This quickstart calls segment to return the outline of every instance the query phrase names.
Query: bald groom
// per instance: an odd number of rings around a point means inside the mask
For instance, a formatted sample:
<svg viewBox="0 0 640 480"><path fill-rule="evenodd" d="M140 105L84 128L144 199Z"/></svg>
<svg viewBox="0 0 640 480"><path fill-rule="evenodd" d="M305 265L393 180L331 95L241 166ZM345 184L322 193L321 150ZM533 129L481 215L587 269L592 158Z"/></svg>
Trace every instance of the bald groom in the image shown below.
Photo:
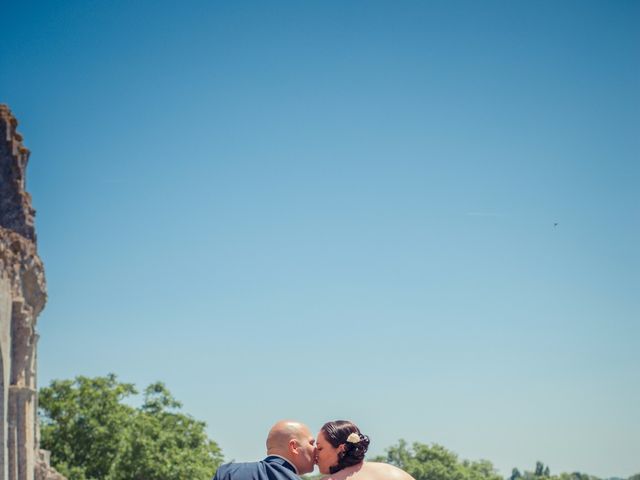
<svg viewBox="0 0 640 480"><path fill-rule="evenodd" d="M280 420L270 430L266 442L267 456L264 460L256 462L240 463L230 463L221 465L212 480L300 480L297 476L313 471L316 452L315 440L308 427L300 422L288 420Z"/></svg>

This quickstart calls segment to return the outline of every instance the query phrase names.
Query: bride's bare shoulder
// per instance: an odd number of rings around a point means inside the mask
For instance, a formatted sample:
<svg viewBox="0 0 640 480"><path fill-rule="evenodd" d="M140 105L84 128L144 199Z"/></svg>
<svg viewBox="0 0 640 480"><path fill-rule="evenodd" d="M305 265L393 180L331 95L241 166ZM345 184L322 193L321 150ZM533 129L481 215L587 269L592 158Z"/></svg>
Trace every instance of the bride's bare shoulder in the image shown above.
<svg viewBox="0 0 640 480"><path fill-rule="evenodd" d="M414 480L413 477L401 469L392 465L386 463L370 462L366 462L365 465L367 472L371 477L372 479L379 480Z"/></svg>
<svg viewBox="0 0 640 480"><path fill-rule="evenodd" d="M365 462L357 467L349 467L338 472L322 478L321 480L415 480L413 477L399 468L386 463L370 462Z"/></svg>

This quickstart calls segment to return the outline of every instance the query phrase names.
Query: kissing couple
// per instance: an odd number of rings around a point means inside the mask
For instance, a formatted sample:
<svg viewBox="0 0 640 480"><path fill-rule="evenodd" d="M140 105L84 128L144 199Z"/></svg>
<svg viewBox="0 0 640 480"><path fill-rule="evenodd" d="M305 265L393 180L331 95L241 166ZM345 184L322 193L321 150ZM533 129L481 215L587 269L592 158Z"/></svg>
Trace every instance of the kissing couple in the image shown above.
<svg viewBox="0 0 640 480"><path fill-rule="evenodd" d="M299 475L311 473L317 463L321 474L329 475L322 480L409 480L415 479L402 470L389 464L363 461L369 445L369 439L353 422L342 420L332 421L324 424L315 439L305 424L290 420L280 420L270 430L266 439L267 457L262 461L243 463L227 463L218 468L213 480L300 480Z"/></svg>

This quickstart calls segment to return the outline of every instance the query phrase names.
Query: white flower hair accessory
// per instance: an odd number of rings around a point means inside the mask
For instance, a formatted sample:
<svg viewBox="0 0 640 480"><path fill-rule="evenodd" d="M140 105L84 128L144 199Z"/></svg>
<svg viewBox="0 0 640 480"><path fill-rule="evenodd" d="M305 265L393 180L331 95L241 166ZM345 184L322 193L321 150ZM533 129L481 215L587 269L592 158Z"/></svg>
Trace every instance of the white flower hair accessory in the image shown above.
<svg viewBox="0 0 640 480"><path fill-rule="evenodd" d="M360 442L360 435L357 433L353 432L348 436L346 440L348 443L352 443L355 444Z"/></svg>

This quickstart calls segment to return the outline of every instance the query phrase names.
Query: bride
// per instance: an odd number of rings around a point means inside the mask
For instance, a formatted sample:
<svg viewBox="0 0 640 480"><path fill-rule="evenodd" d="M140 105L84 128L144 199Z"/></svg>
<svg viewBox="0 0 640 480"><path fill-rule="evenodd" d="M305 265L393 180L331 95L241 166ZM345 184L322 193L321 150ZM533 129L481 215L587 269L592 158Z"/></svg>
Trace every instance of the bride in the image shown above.
<svg viewBox="0 0 640 480"><path fill-rule="evenodd" d="M323 480L373 480L414 480L412 476L397 467L385 463L365 462L364 458L369 445L369 438L361 433L358 427L350 421L339 420L325 423L318 434L316 441L316 460L321 474L329 474L330 476Z"/></svg>

